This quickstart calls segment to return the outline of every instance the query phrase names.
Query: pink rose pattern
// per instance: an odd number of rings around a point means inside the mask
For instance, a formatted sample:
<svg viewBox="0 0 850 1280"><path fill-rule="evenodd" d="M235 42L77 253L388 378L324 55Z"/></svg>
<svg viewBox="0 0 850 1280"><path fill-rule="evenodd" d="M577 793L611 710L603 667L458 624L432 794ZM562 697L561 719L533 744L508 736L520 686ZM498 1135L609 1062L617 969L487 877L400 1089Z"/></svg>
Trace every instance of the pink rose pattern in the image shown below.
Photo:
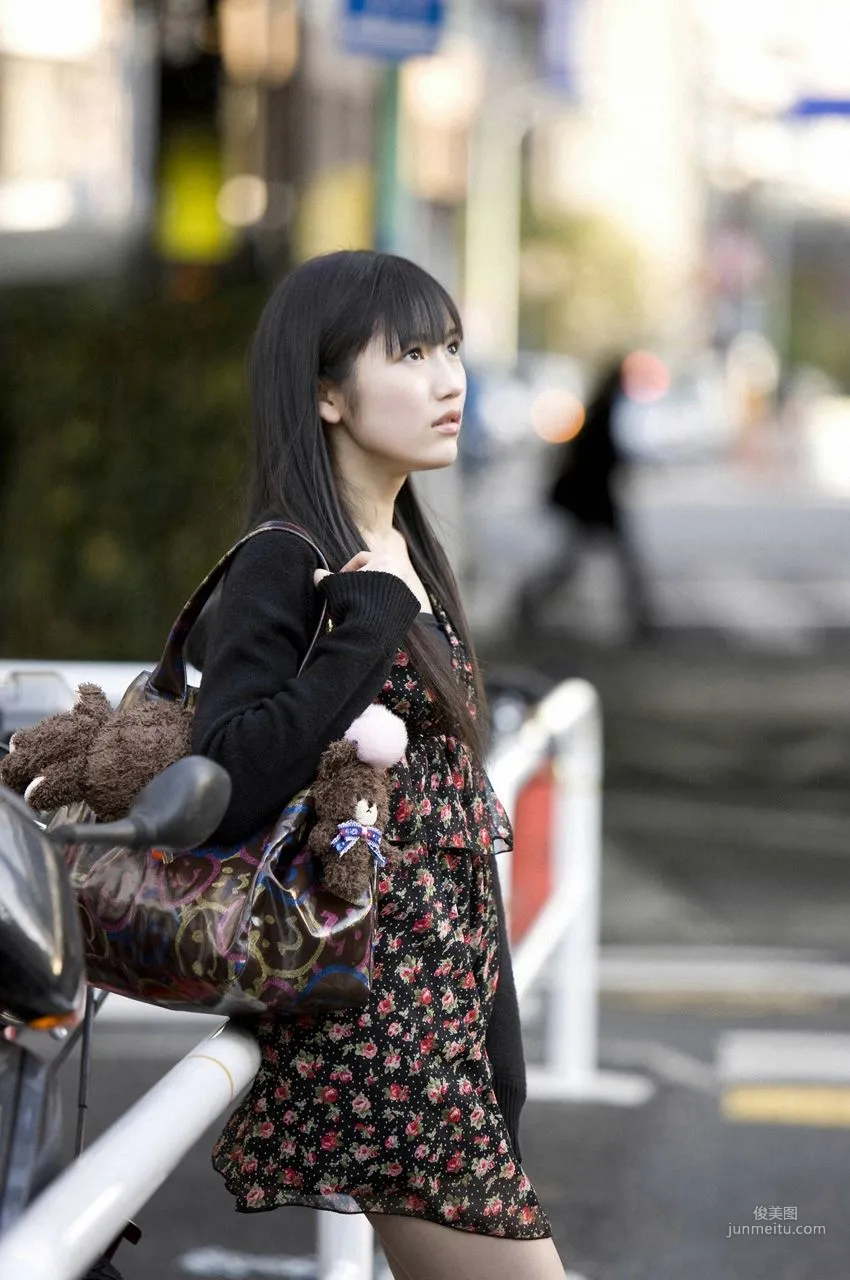
<svg viewBox="0 0 850 1280"><path fill-rule="evenodd" d="M513 836L510 821L486 774L460 738L440 734L431 692L421 683L404 650L397 653L392 671L378 701L406 720L410 740L405 759L393 771L393 790L390 818L385 830L387 840L401 845L418 844L496 852L512 849ZM466 690L470 714L476 715L473 665L440 602L432 598L434 610L448 638L453 671Z"/></svg>
<svg viewBox="0 0 850 1280"><path fill-rule="evenodd" d="M494 1094L484 1035L498 979L497 926L491 888L492 863L488 854L411 846L398 851L379 879L371 1001L365 1010L258 1023L263 1063L250 1093L229 1120L213 1151L213 1161L242 1211L271 1209L286 1204L419 1216L469 1231L520 1239L550 1235L549 1225L529 1180L516 1159Z"/></svg>
<svg viewBox="0 0 850 1280"><path fill-rule="evenodd" d="M494 1092L484 1040L498 978L498 931L491 876L493 840L511 840L507 818L460 743L434 731L432 699L403 652L398 653L380 700L406 719L411 746L396 776L394 853L378 877L372 996L366 1009L257 1023L262 1065L249 1094L231 1116L213 1151L213 1162L243 1212L292 1205L419 1216L468 1231L520 1239L538 1238L552 1234L532 1185L516 1159ZM452 647L452 666L473 699L472 667L444 612L433 602ZM425 830L427 839L399 840L400 831Z"/></svg>

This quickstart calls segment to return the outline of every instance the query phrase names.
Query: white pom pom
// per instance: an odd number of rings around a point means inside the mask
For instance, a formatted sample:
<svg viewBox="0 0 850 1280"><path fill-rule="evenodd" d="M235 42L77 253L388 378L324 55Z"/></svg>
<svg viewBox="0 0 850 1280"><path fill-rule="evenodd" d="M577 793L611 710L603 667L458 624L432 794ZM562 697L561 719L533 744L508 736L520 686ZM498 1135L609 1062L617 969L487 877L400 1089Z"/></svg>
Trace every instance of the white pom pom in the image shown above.
<svg viewBox="0 0 850 1280"><path fill-rule="evenodd" d="M372 704L356 719L343 736L356 744L358 757L375 768L386 769L400 761L407 748L407 731L403 720L381 705Z"/></svg>

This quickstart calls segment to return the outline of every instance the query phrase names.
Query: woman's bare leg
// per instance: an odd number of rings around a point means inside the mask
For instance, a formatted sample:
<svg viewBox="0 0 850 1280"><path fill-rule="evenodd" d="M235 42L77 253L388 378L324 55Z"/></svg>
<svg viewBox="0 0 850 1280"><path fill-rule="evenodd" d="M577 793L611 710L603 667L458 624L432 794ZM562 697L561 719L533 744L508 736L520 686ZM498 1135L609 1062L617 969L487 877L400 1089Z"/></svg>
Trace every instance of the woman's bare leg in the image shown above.
<svg viewBox="0 0 850 1280"><path fill-rule="evenodd" d="M521 1241L469 1233L422 1219L385 1214L368 1214L368 1218L385 1249L388 1262L397 1280L518 1280L564 1280L565 1273L551 1238Z"/></svg>
<svg viewBox="0 0 850 1280"><path fill-rule="evenodd" d="M403 1267L399 1261L391 1252L383 1241L381 1241L381 1246L388 1266L394 1280L414 1280Z"/></svg>

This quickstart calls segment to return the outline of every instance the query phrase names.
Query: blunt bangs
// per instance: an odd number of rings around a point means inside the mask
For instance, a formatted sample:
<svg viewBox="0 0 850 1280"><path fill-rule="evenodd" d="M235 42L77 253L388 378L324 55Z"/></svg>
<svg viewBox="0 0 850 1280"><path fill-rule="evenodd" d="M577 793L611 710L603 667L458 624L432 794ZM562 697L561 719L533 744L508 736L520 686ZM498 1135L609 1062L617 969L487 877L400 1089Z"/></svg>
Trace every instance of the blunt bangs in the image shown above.
<svg viewBox="0 0 850 1280"><path fill-rule="evenodd" d="M416 345L435 346L463 337L461 317L451 296L431 275L410 261L390 255L382 255L374 280L374 286L367 304L365 319L369 322L369 337L384 336L387 356L395 356Z"/></svg>

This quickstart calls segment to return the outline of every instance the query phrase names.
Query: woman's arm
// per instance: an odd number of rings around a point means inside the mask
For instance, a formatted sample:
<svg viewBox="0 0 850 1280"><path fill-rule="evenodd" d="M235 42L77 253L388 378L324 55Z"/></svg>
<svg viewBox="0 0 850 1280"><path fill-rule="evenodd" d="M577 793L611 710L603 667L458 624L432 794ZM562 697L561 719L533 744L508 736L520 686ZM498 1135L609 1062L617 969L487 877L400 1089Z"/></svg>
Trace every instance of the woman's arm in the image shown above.
<svg viewBox="0 0 850 1280"><path fill-rule="evenodd" d="M227 574L206 649L203 678L194 716L193 750L214 759L229 771L233 784L232 802L213 840L227 844L249 836L274 819L294 794L314 780L320 755L381 692L393 660L420 608L408 586L393 574L371 571L330 575L314 586L315 557L308 546L290 535L267 533L254 539L240 550ZM297 674L318 619L323 593L334 628L319 639L301 676Z"/></svg>

